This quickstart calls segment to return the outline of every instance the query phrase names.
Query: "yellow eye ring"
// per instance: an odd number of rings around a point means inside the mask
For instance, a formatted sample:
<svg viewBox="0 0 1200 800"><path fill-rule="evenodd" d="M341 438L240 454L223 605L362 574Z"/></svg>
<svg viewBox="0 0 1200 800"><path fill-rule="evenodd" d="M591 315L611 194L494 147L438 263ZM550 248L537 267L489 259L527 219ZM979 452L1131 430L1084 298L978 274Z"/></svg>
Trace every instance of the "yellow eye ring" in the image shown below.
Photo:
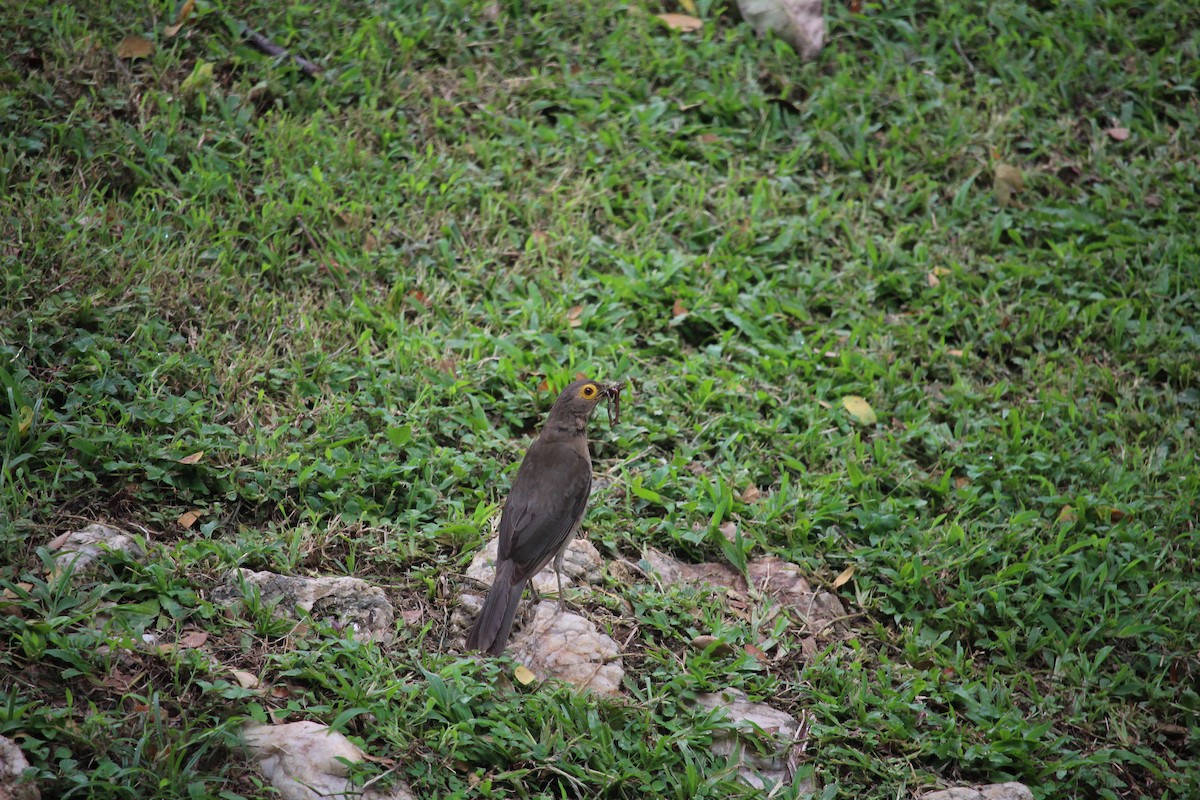
<svg viewBox="0 0 1200 800"><path fill-rule="evenodd" d="M596 394L597 388L592 384L588 384L581 388L580 393L582 397L590 399Z"/></svg>

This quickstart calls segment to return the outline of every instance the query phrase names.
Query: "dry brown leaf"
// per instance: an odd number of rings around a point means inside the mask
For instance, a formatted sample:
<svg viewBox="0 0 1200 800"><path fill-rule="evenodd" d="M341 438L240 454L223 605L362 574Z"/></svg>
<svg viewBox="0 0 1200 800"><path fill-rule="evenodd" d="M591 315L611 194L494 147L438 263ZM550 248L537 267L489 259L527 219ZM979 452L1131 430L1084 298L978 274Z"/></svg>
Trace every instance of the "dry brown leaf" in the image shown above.
<svg viewBox="0 0 1200 800"><path fill-rule="evenodd" d="M196 649L202 646L206 642L209 637L209 633L204 631L190 631L178 642L180 647L191 649Z"/></svg>
<svg viewBox="0 0 1200 800"><path fill-rule="evenodd" d="M754 484L750 484L739 496L741 501L748 504L753 503L760 499L763 496L761 490Z"/></svg>
<svg viewBox="0 0 1200 800"><path fill-rule="evenodd" d="M154 51L154 44L140 35L128 35L121 40L116 49L116 53L119 58L129 60L149 57Z"/></svg>
<svg viewBox="0 0 1200 800"><path fill-rule="evenodd" d="M191 528L204 512L198 509L186 512L179 517L177 521L178 525L185 529Z"/></svg>
<svg viewBox="0 0 1200 800"><path fill-rule="evenodd" d="M732 652L731 646L720 638L710 635L699 635L692 639L690 644L694 649L703 651L712 646L714 654L719 655L726 655Z"/></svg>
<svg viewBox="0 0 1200 800"><path fill-rule="evenodd" d="M1129 129L1122 127L1111 127L1104 131L1108 136L1114 140L1119 142L1128 140L1130 136L1130 132Z"/></svg>
<svg viewBox="0 0 1200 800"><path fill-rule="evenodd" d="M1003 208L1011 204L1013 195L1020 192L1024 189L1022 172L1018 168L1004 163L998 163L995 168L993 188L998 201Z"/></svg>
<svg viewBox="0 0 1200 800"><path fill-rule="evenodd" d="M965 476L958 476L954 478L954 484L957 489L961 489L965 488L970 485L971 482L970 479Z"/></svg>
<svg viewBox="0 0 1200 800"><path fill-rule="evenodd" d="M835 590L841 587L850 581L854 574L856 569L855 565L850 565L841 572L835 579L832 585Z"/></svg>
<svg viewBox="0 0 1200 800"><path fill-rule="evenodd" d="M946 351L951 356L957 358L962 358L964 354L964 350L951 348Z"/></svg>
<svg viewBox="0 0 1200 800"><path fill-rule="evenodd" d="M931 287L936 287L940 284L940 280L938 276L933 272L929 272L926 276L927 285Z"/></svg>
<svg viewBox="0 0 1200 800"><path fill-rule="evenodd" d="M669 28L683 32L692 32L698 30L703 27L703 21L697 17L689 15L676 13L662 13L654 15L660 20L668 26Z"/></svg>
<svg viewBox="0 0 1200 800"><path fill-rule="evenodd" d="M688 314L688 309L683 304L681 300L677 298L674 302L672 309L672 318L678 318Z"/></svg>
<svg viewBox="0 0 1200 800"><path fill-rule="evenodd" d="M857 421L861 424L867 426L876 424L877 420L877 415L871 406L864 398L854 395L849 395L842 398L842 404L846 411Z"/></svg>
<svg viewBox="0 0 1200 800"><path fill-rule="evenodd" d="M1068 505L1064 505L1057 516L1057 522L1072 522L1076 520L1076 513L1072 506Z"/></svg>
<svg viewBox="0 0 1200 800"><path fill-rule="evenodd" d="M744 652L760 661L768 661L769 659L766 653L754 645L750 644L745 644L743 647Z"/></svg>
<svg viewBox="0 0 1200 800"><path fill-rule="evenodd" d="M404 622L409 625L415 625L421 621L423 615L421 609L418 608L414 609L401 610L400 615Z"/></svg>
<svg viewBox="0 0 1200 800"><path fill-rule="evenodd" d="M574 328L582 325L582 321L580 318L584 310L583 306L578 305L570 308L567 313L568 326Z"/></svg>
<svg viewBox="0 0 1200 800"><path fill-rule="evenodd" d="M720 525L718 530L727 541L734 542L737 535L737 525L732 521L726 521Z"/></svg>
<svg viewBox="0 0 1200 800"><path fill-rule="evenodd" d="M187 19L194 9L194 0L185 0L178 13L175 23L165 28L163 32L165 37L170 38L175 36L182 28Z"/></svg>
<svg viewBox="0 0 1200 800"><path fill-rule="evenodd" d="M178 463L186 465L193 465L199 462L203 457L205 451L198 451L183 458L179 459Z"/></svg>

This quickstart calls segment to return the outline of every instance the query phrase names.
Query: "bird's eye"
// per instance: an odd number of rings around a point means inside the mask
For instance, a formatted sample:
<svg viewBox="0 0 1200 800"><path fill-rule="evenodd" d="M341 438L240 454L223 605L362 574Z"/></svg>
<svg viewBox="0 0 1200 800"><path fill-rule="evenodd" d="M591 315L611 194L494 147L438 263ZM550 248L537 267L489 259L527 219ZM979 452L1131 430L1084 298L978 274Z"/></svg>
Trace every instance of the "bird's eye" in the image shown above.
<svg viewBox="0 0 1200 800"><path fill-rule="evenodd" d="M586 398L590 398L594 396L596 392L596 386L589 384L583 387L581 391L582 396Z"/></svg>

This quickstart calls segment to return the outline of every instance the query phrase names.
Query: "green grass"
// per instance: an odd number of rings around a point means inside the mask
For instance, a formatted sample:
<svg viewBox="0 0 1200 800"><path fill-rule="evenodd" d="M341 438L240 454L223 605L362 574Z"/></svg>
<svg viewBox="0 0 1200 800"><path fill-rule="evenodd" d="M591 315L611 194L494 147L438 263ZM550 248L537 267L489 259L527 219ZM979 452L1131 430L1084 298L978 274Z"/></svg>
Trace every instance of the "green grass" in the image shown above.
<svg viewBox="0 0 1200 800"><path fill-rule="evenodd" d="M1199 794L1200 478L1195 421L1200 410L1200 195L1200 15L1190 2L922 3L827 7L831 44L809 65L702 1L704 31L680 37L621 5L485 2L202 3L177 38L162 36L174 6L111 0L93 5L10 3L0 13L0 578L11 599L0 615L0 732L23 746L51 797L261 797L253 768L229 753L244 719L312 719L338 725L425 797L753 797L705 747L725 724L693 706L694 694L734 686L811 720L805 766L827 797L892 797L942 783L1024 780L1039 798L1192 798ZM689 560L739 559L712 530L733 518L753 552L795 560L820 583L856 566L842 597L863 616L806 662L790 637L768 662L688 648L698 633L756 646L768 635L698 592L610 584L632 604L626 702L599 701L558 685L511 688L506 664L447 653L442 634L465 568L552 393L577 372L634 382L620 425L594 424L596 468L616 478L588 512L588 534L610 561L652 545ZM232 620L205 598L237 565L300 574L358 574L423 616L383 649L320 628L297 638L260 608ZM150 563L113 558L99 580L74 591L44 577L49 539L94 519L148 533ZM239 43L237 19L325 66L316 81ZM137 636L208 630L207 653L130 651ZM1003 208L990 188L997 162L1021 168L1026 189ZM128 33L156 39L156 53L132 64L112 55ZM841 409L844 395L865 396L880 422L864 429ZM253 670L272 691L243 690L224 668ZM212 84L180 88L202 64L213 65Z"/></svg>

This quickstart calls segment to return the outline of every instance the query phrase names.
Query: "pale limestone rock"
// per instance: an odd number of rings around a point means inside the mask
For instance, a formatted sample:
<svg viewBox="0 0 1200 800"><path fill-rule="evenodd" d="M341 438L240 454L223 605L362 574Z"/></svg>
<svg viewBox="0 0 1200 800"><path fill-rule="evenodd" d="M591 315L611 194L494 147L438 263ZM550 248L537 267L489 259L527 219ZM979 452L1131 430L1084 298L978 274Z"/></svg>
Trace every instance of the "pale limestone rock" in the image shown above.
<svg viewBox="0 0 1200 800"><path fill-rule="evenodd" d="M352 630L354 638L361 641L389 642L394 636L394 610L381 589L355 577L328 577L310 578L286 576L271 572L240 569L232 574L226 585L214 591L213 601L230 605L243 599L241 584L257 588L264 602L277 605L277 613L288 614L296 607L316 618L325 619Z"/></svg>
<svg viewBox="0 0 1200 800"><path fill-rule="evenodd" d="M822 9L822 0L737 0L737 6L744 20L753 27L760 36L772 32L788 43L804 60L814 59L822 49L825 39L825 27Z"/></svg>
<svg viewBox="0 0 1200 800"><path fill-rule="evenodd" d="M533 620L522 628L508 648L515 659L524 664L540 679L555 678L603 695L615 696L620 694L624 674L618 643L599 631L596 625L586 618L564 611L560 604L544 601L538 604Z"/></svg>
<svg viewBox="0 0 1200 800"><path fill-rule="evenodd" d="M794 773L792 754L794 748L803 748L807 735L807 728L789 714L762 703L752 703L744 693L734 688L728 688L719 692L698 695L696 701L702 708L722 708L738 729L737 733L714 737L712 749L716 755L733 759L740 765L739 773L743 780L755 788L764 789L768 782L773 785L790 784ZM770 744L767 754L760 754L753 745L747 746L743 739L757 732L762 733ZM812 791L813 787L807 787L805 791Z"/></svg>
<svg viewBox="0 0 1200 800"><path fill-rule="evenodd" d="M1018 782L1007 782L974 787L958 787L936 791L922 795L921 800L1033 800L1033 793L1029 788Z"/></svg>
<svg viewBox="0 0 1200 800"><path fill-rule="evenodd" d="M0 800L40 800L41 796L38 786L34 783L23 780L21 773L30 766L21 749L10 739L0 736Z"/></svg>
<svg viewBox="0 0 1200 800"><path fill-rule="evenodd" d="M845 610L838 598L833 594L811 587L798 566L772 556L753 560L748 563L749 582L730 565L711 562L692 564L679 561L653 548L647 548L643 555L643 563L658 576L665 588L680 583L698 584L705 583L725 591L727 596L754 594L764 596L784 607L799 624L806 636L834 633L843 629Z"/></svg>
<svg viewBox="0 0 1200 800"><path fill-rule="evenodd" d="M404 788L394 789L386 793L369 788L355 787L348 777L348 765L339 759L354 763L362 761L366 754L345 737L316 722L301 721L276 725L249 723L242 730L247 750L256 761L263 776L277 789L284 800L413 800L412 795Z"/></svg>
<svg viewBox="0 0 1200 800"><path fill-rule="evenodd" d="M101 524L92 524L81 530L62 534L51 541L48 546L51 551L56 551L54 572L59 575L69 570L75 579L95 573L104 552L122 552L139 561L145 557L145 552L134 536L122 530Z"/></svg>

